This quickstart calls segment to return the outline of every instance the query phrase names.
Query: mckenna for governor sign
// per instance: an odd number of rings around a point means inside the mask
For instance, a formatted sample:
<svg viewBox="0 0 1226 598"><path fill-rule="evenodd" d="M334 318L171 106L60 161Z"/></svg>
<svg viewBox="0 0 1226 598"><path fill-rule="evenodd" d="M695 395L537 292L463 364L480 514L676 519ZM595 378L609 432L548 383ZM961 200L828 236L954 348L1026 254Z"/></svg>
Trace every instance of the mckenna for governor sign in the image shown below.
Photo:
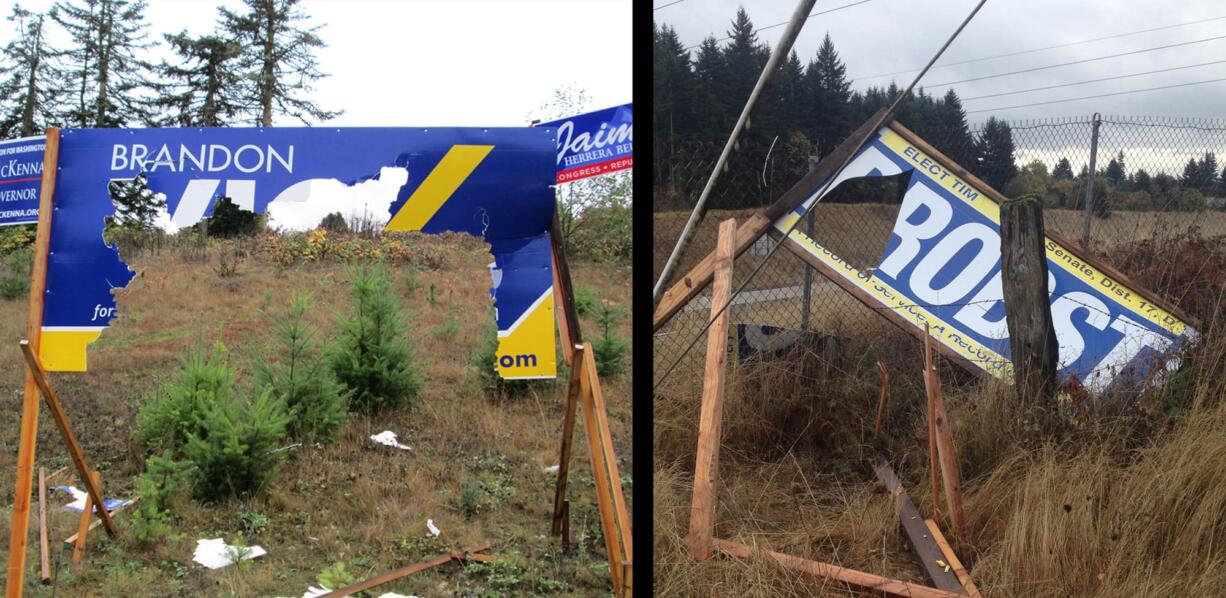
<svg viewBox="0 0 1226 598"><path fill-rule="evenodd" d="M116 212L108 193L108 182L144 174L151 191L165 194L170 223L187 227L210 215L218 197L229 197L239 207L259 213L305 208L314 199L309 192L311 180L334 179L348 185L379 177L387 167L407 170L407 181L389 201L385 231L460 232L483 237L490 245L497 277L492 291L499 336L496 366L503 378L546 378L556 376L550 229L554 212L555 132L553 128L267 128L66 129L61 132L40 353L48 371L84 371L87 347L117 317L113 289L125 287L134 274L102 236L106 217Z"/></svg>
<svg viewBox="0 0 1226 598"><path fill-rule="evenodd" d="M536 126L557 129L557 183L563 183L631 168L633 163L632 144L632 104L626 104L621 106L595 111L536 125Z"/></svg>
<svg viewBox="0 0 1226 598"><path fill-rule="evenodd" d="M833 280L870 306L893 313L894 321L922 334L927 324L947 355L969 368L976 368L1009 381L1012 373L1011 350L1005 318L1001 277L999 204L975 183L961 178L954 163L925 151L910 132L893 122L874 134L829 188L849 178L911 174L891 236L877 267L870 272L861 271L797 229L789 238L818 262ZM1163 367L1177 365L1172 355L1196 336L1195 330L1148 294L1081 256L1078 249L1048 237L1045 241L1052 317L1059 348L1058 373L1062 380L1074 379L1092 393L1144 384ZM773 224L782 236L817 198L818 185L807 200Z"/></svg>
<svg viewBox="0 0 1226 598"><path fill-rule="evenodd" d="M0 141L0 226L35 223L37 219L45 142L42 137L29 137L14 140Z"/></svg>

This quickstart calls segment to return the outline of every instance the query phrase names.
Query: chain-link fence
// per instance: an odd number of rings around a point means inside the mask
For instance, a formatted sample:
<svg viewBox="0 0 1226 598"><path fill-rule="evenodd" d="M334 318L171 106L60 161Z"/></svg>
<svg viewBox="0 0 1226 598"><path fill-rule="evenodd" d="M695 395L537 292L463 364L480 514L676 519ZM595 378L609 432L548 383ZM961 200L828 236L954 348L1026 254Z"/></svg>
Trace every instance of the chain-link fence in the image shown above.
<svg viewBox="0 0 1226 598"><path fill-rule="evenodd" d="M1125 272L1140 262L1153 263L1171 240L1193 237L1212 238L1226 235L1226 120L1096 116L1010 122L1016 173L999 191L1011 197L1031 192L1043 198L1047 229L1083 245L1092 253ZM841 338L862 339L877 351L904 342L897 329L783 248L779 249L752 279L730 308L732 322L805 329ZM847 183L819 203L798 228L860 270L874 268L881 258L899 210L906 175ZM816 159L795 154L782 141L760 156L737 156L713 190L710 206L737 206L735 210L711 210L699 225L678 265L673 282L715 248L718 223L727 218L747 219L757 208L774 202ZM709 144L675 149L656 158L653 196L655 202L653 280L658 276L722 148ZM692 374L702 370L703 341L694 342L710 315L709 290L695 299L654 335L656 384L676 362L678 370L668 377L693 380ZM733 290L738 288L765 258L774 241L766 237L735 261ZM1087 185L1094 184L1087 211ZM982 136L982 128L971 131L976 140ZM974 173L978 164L962 164Z"/></svg>

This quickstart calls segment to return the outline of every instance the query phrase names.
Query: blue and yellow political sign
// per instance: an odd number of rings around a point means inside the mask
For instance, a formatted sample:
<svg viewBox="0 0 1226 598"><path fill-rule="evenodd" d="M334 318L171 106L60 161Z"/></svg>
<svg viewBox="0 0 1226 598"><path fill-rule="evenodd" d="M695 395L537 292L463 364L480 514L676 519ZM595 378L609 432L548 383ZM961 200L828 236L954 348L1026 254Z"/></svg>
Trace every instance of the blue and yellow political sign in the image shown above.
<svg viewBox="0 0 1226 598"><path fill-rule="evenodd" d="M104 221L116 212L108 193L108 182L144 175L152 192L166 194L167 216L174 226L188 226L210 215L218 197L229 197L237 206L260 213L303 205L312 180L331 179L350 185L378 177L385 167L405 168L408 178L389 205L386 231L459 232L480 236L489 242L498 274L493 292L498 328L497 369L505 379L555 377L556 368L549 231L554 212L555 132L552 128L264 128L64 129L61 134L40 355L49 371L84 371L87 348L117 315L112 289L125 287L133 275L116 248L103 241Z"/></svg>
<svg viewBox="0 0 1226 598"><path fill-rule="evenodd" d="M945 158L928 154L890 124L875 133L829 187L851 178L911 174L895 225L879 264L870 272L862 271L798 230L789 237L833 274L843 286L856 289L858 297L878 308L888 309L920 332L928 326L936 340L962 363L1009 381L1012 371L1011 350L1005 316L1001 275L999 204L975 183L958 175L961 170ZM1062 379L1074 378L1092 393L1143 384L1177 362L1174 353L1195 338L1197 332L1146 293L1088 261L1078 250L1049 237L1045 240L1052 316L1059 347L1058 372ZM784 235L814 201L824 184L816 186L807 200L773 224Z"/></svg>

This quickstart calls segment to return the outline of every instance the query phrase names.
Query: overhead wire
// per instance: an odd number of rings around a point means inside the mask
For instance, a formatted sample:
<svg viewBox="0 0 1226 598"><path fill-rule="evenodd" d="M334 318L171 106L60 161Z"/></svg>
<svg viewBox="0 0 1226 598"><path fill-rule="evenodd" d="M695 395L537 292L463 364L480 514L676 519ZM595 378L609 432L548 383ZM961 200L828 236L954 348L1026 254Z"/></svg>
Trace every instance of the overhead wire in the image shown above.
<svg viewBox="0 0 1226 598"><path fill-rule="evenodd" d="M983 80L1039 71L1066 66L1081 64L1125 56L1133 55L1177 47L1180 47L1212 41L1226 39L1226 35L1212 37L1165 45L1096 57L1012 71L1007 72L933 84L931 87L938 87Z"/></svg>
<svg viewBox="0 0 1226 598"><path fill-rule="evenodd" d="M659 10L682 2L685 0L674 0L674 1L657 7L653 7L653 11Z"/></svg>
<svg viewBox="0 0 1226 598"><path fill-rule="evenodd" d="M1015 91L997 93L971 97L961 98L962 102L1005 96L1066 87L1076 86L1105 81L1121 79L1198 67L1226 63L1226 59L1181 66L1113 76L1074 82L1058 84Z"/></svg>
<svg viewBox="0 0 1226 598"><path fill-rule="evenodd" d="M811 197L816 198L776 241L758 265L754 267L746 278L730 295L727 301L717 310L672 363L653 386L653 393L657 391L668 377L682 361L688 353L707 332L715 321L734 304L735 300L770 259L791 236L805 216L815 208L832 184L852 161L860 149L872 136L868 135L861 139ZM899 95L873 125L874 131L882 126L906 98L932 66L960 34L988 0L980 0L932 57L926 66L911 82L903 93Z"/></svg>
<svg viewBox="0 0 1226 598"><path fill-rule="evenodd" d="M841 10L871 1L872 0L861 0L822 11L813 12L808 16L809 18ZM754 29L755 33L786 25L788 21L778 23ZM686 51L700 47L703 43L699 43L684 48ZM717 43L725 41L733 38L729 36L714 40Z"/></svg>
<svg viewBox="0 0 1226 598"><path fill-rule="evenodd" d="M965 111L969 114L987 112L995 112L1035 106L1063 103L1105 97L1117 96L1152 91L1184 87L1226 81L1226 78L1214 79L1161 86L1116 92L1090 95L1073 98L1028 103L1016 105Z"/></svg>
<svg viewBox="0 0 1226 598"><path fill-rule="evenodd" d="M985 61L1037 52L1047 50L1074 46L1083 44L1152 32L1225 19L1226 15L1168 25L1094 38L1046 46L1030 49L959 61L942 63L933 67L934 69ZM918 68L853 78L853 80L864 80L909 73L918 71Z"/></svg>

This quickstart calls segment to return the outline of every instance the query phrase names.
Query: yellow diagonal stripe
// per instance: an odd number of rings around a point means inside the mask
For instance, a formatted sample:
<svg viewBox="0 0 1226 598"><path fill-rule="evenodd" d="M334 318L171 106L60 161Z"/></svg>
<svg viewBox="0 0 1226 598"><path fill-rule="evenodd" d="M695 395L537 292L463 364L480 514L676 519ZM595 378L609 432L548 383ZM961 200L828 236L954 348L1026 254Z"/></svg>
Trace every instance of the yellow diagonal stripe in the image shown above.
<svg viewBox="0 0 1226 598"><path fill-rule="evenodd" d="M390 231L416 231L421 230L459 186L493 149L494 145L454 145L444 156L392 218L384 229Z"/></svg>

